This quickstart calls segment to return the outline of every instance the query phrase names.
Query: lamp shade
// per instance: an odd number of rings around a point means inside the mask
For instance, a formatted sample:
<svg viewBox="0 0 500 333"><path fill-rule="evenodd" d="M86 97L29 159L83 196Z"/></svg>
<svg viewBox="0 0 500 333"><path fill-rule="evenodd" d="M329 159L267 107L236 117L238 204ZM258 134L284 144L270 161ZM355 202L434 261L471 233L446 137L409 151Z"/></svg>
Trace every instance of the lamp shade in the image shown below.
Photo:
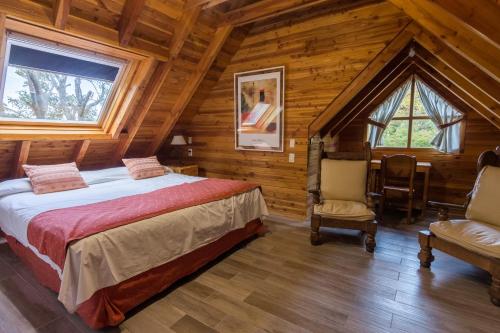
<svg viewBox="0 0 500 333"><path fill-rule="evenodd" d="M186 145L186 142L183 136L181 135L175 135L172 140L171 143L171 145Z"/></svg>

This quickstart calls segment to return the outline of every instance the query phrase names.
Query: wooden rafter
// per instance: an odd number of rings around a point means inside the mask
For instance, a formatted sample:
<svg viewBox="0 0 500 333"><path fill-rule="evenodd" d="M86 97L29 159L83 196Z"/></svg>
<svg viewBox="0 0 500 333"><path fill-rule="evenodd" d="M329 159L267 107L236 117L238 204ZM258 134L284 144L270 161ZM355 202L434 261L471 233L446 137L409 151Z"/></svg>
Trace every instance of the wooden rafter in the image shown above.
<svg viewBox="0 0 500 333"><path fill-rule="evenodd" d="M360 93L364 95L351 108L350 103L335 117L331 121L332 126L326 126L325 129L320 132L321 136L326 135L329 131L332 136L340 132L352 122L357 116L361 114L367 109L375 105L384 100L385 94L387 92L391 93L407 80L411 73L409 73L413 65L410 60L406 59L390 71L384 76L382 71L374 80L369 83L374 83L373 88L364 94L364 90ZM384 77L380 80L376 79L382 76Z"/></svg>
<svg viewBox="0 0 500 333"><path fill-rule="evenodd" d="M497 128L500 129L500 119L494 115L491 114L491 112L475 99L466 94L455 84L442 75L428 64L424 62L417 59L415 62L417 66L421 69L422 73L420 74L424 80L434 80L440 83L446 90L471 108L477 112L484 118Z"/></svg>
<svg viewBox="0 0 500 333"><path fill-rule="evenodd" d="M186 4L186 9L191 9L196 7L200 7L202 9L207 9L212 8L226 2L232 1L230 0L188 0Z"/></svg>
<svg viewBox="0 0 500 333"><path fill-rule="evenodd" d="M17 143L16 152L14 158L14 166L12 174L13 179L14 178L18 178L23 176L24 172L23 167L22 169L23 164L26 164L28 157L31 144L31 141L20 141Z"/></svg>
<svg viewBox="0 0 500 333"><path fill-rule="evenodd" d="M159 149L184 110L187 106L212 64L233 29L232 25L226 25L218 28L197 67L184 87L177 99L170 112L171 117L168 118L163 124L150 146L147 152L148 156L154 154Z"/></svg>
<svg viewBox="0 0 500 333"><path fill-rule="evenodd" d="M500 82L492 78L472 63L446 45L437 37L424 30L423 29L420 33L416 34L415 39L421 46L430 52L444 63L455 70L459 74L491 98L495 99L500 103Z"/></svg>
<svg viewBox="0 0 500 333"><path fill-rule="evenodd" d="M439 38L447 45L476 65L498 81L500 81L500 66L498 66L498 59L500 59L500 47L482 34L472 27L465 21L454 15L441 6L436 1L426 0L391 0L389 1L401 9L424 28ZM475 3L475 1L468 1L465 5Z"/></svg>
<svg viewBox="0 0 500 333"><path fill-rule="evenodd" d="M282 0L278 1L274 0L262 0L240 8L229 11L225 15L225 24L230 24L234 26L237 26L246 24L260 20L269 18L294 11L329 2L331 0Z"/></svg>
<svg viewBox="0 0 500 333"><path fill-rule="evenodd" d="M142 96L140 101L127 127L127 135L121 138L113 160L116 164L123 158L134 139L147 113L157 96L174 65L174 63L180 53L185 42L195 25L201 9L198 7L185 11L178 23L175 29L175 33L170 43L170 54L169 61L165 63L160 63L157 67L148 83L148 85Z"/></svg>
<svg viewBox="0 0 500 333"><path fill-rule="evenodd" d="M454 70L442 62L426 50L420 50L417 54L417 59L424 62L456 85L461 90L479 103L493 115L500 119L500 104L496 100L491 98L486 94L460 75Z"/></svg>
<svg viewBox="0 0 500 333"><path fill-rule="evenodd" d="M71 4L71 0L55 0L54 5L53 12L54 10L54 26L59 29L65 29L66 24L70 10Z"/></svg>
<svg viewBox="0 0 500 333"><path fill-rule="evenodd" d="M309 138L318 133L339 111L346 106L348 102L358 94L386 65L390 61L406 47L410 43L414 36L421 28L412 21L357 75L349 84L326 108L309 126Z"/></svg>
<svg viewBox="0 0 500 333"><path fill-rule="evenodd" d="M80 166L86 154L91 142L91 140L84 140L80 141L76 144L74 152L73 159L78 167Z"/></svg>
<svg viewBox="0 0 500 333"><path fill-rule="evenodd" d="M145 5L146 0L127 0L123 8L118 27L119 33L119 42L121 46L127 46L129 43L134 31L138 21L141 13Z"/></svg>

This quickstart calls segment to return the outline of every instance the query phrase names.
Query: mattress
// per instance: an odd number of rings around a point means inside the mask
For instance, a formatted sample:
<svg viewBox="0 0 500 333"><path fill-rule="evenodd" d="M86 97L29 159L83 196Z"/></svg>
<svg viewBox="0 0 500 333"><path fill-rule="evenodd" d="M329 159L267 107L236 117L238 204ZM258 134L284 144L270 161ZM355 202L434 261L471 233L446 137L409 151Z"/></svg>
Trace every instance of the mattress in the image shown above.
<svg viewBox="0 0 500 333"><path fill-rule="evenodd" d="M81 206L150 192L168 187L201 181L206 178L170 173L163 176L140 180L135 180L129 177L126 168L113 168L99 171L82 173L90 187L82 189L37 195L20 185L14 190L4 191L7 186L0 185L0 228L9 236L14 238L57 272L61 282L58 299L63 303L69 312L74 312L98 290L116 285L137 275L176 259L201 247L217 240L229 232L246 227L246 223L268 214L261 192L257 189L221 200L182 209L95 234L70 244L67 250L66 260L62 269L48 257L41 254L28 241L28 227L32 219L39 214L57 209Z"/></svg>

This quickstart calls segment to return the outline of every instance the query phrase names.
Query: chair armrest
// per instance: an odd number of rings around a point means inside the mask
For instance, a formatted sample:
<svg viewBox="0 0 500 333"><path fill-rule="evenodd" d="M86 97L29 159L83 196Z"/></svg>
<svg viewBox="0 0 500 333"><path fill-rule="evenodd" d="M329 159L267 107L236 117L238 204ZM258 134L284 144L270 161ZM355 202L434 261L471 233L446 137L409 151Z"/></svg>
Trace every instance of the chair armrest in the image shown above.
<svg viewBox="0 0 500 333"><path fill-rule="evenodd" d="M375 208L375 204L374 201L377 200L378 200L383 197L382 194L377 193L373 192L367 192L366 194L366 198L367 206L369 209L373 209Z"/></svg>
<svg viewBox="0 0 500 333"><path fill-rule="evenodd" d="M438 210L438 220L441 221L445 221L449 219L449 209L458 210L465 212L466 208L466 204L462 204L462 205L447 203L431 201L428 201L428 205L431 207L439 209Z"/></svg>
<svg viewBox="0 0 500 333"><path fill-rule="evenodd" d="M322 203L323 199L322 201L321 191L318 189L315 189L307 191L312 194L313 198L313 204L318 204Z"/></svg>

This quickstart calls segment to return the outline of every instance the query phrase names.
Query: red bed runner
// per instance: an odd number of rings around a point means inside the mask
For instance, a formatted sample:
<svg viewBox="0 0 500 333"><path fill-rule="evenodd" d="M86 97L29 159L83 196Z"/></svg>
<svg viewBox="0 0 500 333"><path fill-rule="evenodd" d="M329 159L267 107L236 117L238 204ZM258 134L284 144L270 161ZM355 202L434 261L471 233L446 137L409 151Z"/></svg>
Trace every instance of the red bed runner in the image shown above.
<svg viewBox="0 0 500 333"><path fill-rule="evenodd" d="M142 194L134 195L92 204L48 211L35 216L31 221L28 227L28 239L31 245L35 246L41 254L49 256L59 267L63 268L67 247L70 242L84 238L100 232L185 208L220 200L255 189L258 185L246 182L221 179L207 179L196 182L178 185Z"/></svg>

